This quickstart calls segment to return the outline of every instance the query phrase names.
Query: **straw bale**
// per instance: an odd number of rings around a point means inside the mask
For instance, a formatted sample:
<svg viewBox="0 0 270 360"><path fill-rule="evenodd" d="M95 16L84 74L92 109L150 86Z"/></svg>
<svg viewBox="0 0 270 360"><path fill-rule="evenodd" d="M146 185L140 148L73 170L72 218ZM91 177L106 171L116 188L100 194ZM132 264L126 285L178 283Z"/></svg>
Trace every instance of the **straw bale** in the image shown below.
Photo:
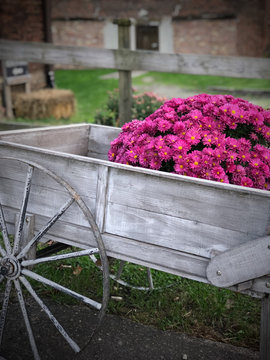
<svg viewBox="0 0 270 360"><path fill-rule="evenodd" d="M71 90L55 89L46 89L42 90L36 91L30 93L18 94L14 103L16 117L20 117L34 119L40 119L44 118L53 117L57 119L64 118L69 118L74 114L75 110L75 98L74 94Z"/></svg>

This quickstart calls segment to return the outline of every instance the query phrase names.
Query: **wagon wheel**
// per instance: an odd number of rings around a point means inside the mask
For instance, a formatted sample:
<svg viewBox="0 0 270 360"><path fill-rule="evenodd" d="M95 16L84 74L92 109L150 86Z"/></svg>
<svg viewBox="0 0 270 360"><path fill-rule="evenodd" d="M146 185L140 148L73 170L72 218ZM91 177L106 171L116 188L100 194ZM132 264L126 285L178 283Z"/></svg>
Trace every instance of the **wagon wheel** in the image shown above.
<svg viewBox="0 0 270 360"><path fill-rule="evenodd" d="M147 291L158 290L170 287L176 284L176 280L174 275L165 274L165 279L163 275L160 281L161 276L159 276L162 272L148 267L147 267L130 263L126 261L113 258L109 257L109 275L112 280L116 282L120 285L141 291ZM102 267L100 261L95 254L90 255L90 257L93 262L102 271Z"/></svg>
<svg viewBox="0 0 270 360"><path fill-rule="evenodd" d="M0 349L2 341L4 329L9 305L11 298L11 290L14 285L28 335L32 351L35 359L40 359L39 354L27 311L26 304L23 291L28 292L34 299L72 349L76 352L80 352L80 347L70 336L55 317L32 286L33 280L37 285L44 284L48 287L63 293L80 301L99 311L99 316L98 326L105 313L109 295L109 280L108 263L101 235L92 214L78 194L69 184L52 172L36 163L21 159L6 157L1 159L8 161L15 161L27 165L27 171L19 216L15 229L13 243L8 232L8 224L5 219L4 210L4 204L0 202L0 235L2 231L2 244L0 244L0 277L1 287L4 283L5 287L0 320ZM72 204L76 204L85 217L92 230L97 246L92 248L35 259L26 259L30 251L45 235L48 231L69 208ZM101 301L97 301L92 298L82 295L74 291L35 272L35 268L39 266L38 264L55 264L56 261L68 259L80 259L83 255L88 259L91 254L98 254L102 264L103 280L103 292ZM21 246L23 228L24 224L31 191L31 186L33 175L36 171L41 172L58 183L63 188L68 200L33 237L26 245ZM92 336L96 327L90 335ZM24 285L22 289L21 284Z"/></svg>

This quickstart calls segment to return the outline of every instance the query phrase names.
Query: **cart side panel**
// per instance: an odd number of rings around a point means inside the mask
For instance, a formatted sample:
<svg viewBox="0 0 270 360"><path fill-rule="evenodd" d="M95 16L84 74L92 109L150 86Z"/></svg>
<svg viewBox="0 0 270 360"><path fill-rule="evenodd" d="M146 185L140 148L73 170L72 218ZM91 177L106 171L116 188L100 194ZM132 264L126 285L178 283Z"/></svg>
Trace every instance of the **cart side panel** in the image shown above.
<svg viewBox="0 0 270 360"><path fill-rule="evenodd" d="M40 149L24 149L20 146L12 145L14 146L2 145L0 149L1 156L15 157L36 163L52 171L64 179L77 191L94 215L96 206L97 178L98 165L90 162L87 163L81 162L71 157L48 153ZM36 232L65 204L69 197L68 193L63 187L39 170L34 170L28 206L27 213L35 215L35 230ZM22 200L22 194L24 190L27 165L16 161L6 160L2 159L0 169L0 202L4 206L6 219L9 225L9 229L14 228L15 217L19 212ZM52 227L48 233L48 238L57 237L61 237L65 242L79 245L80 243L89 245L89 240L92 244L93 237L86 219L75 203L71 206L56 224Z"/></svg>
<svg viewBox="0 0 270 360"><path fill-rule="evenodd" d="M108 184L107 204L104 231L107 233L161 245L181 251L209 258L217 253L236 246L246 241L255 239L268 233L270 212L269 193L260 191L238 191L233 186L215 187L212 183L209 187L207 182L185 181L180 178L164 178L143 173L111 168Z"/></svg>
<svg viewBox="0 0 270 360"><path fill-rule="evenodd" d="M89 129L90 129L89 125L84 124L82 125L75 125L67 126L51 127L39 129L22 130L12 131L8 131L0 132L0 140L41 148L64 152L74 154L86 156L88 149Z"/></svg>
<svg viewBox="0 0 270 360"><path fill-rule="evenodd" d="M96 125L90 125L89 141L88 148L88 156L91 157L106 160L108 160L108 155L107 155L110 147L110 143L118 136L121 130L120 128Z"/></svg>

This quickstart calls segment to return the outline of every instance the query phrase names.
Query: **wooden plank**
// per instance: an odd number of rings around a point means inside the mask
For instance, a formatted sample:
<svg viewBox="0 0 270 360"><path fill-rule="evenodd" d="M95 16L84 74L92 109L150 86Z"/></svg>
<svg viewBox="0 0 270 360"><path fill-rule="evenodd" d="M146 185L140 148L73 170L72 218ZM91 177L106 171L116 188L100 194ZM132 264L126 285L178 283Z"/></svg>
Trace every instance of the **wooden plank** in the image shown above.
<svg viewBox="0 0 270 360"><path fill-rule="evenodd" d="M31 74L27 74L22 76L17 76L11 77L6 79L6 83L11 86L12 85L24 84L28 84L31 80L32 77Z"/></svg>
<svg viewBox="0 0 270 360"><path fill-rule="evenodd" d="M121 130L120 128L90 124L90 129L88 147L88 154L87 156L91 157L95 155L94 157L98 157L100 153L100 158L106 159L107 160L108 159L107 155L110 147L110 143L118 136Z"/></svg>
<svg viewBox="0 0 270 360"><path fill-rule="evenodd" d="M108 203L106 213L106 220L104 228L105 232L120 236L129 238L144 242L149 243L208 258L225 251L232 247L245 242L251 235L218 227L176 217L157 213L120 205Z"/></svg>
<svg viewBox="0 0 270 360"><path fill-rule="evenodd" d="M164 247L153 244L149 244L142 242L138 242L134 240L108 234L104 232L103 239L107 254L110 256L146 266L155 269L200 281L207 282L205 275L206 267L208 262L207 259L189 254L183 253Z"/></svg>
<svg viewBox="0 0 270 360"><path fill-rule="evenodd" d="M49 64L56 64L82 66L86 68L109 68L128 71L139 70L170 72L207 75L214 75L249 78L270 78L270 59L260 58L229 56L221 56L186 54L165 54L152 51L145 51L141 50L133 51L124 49L120 50L65 46L58 46L50 44L22 42L6 40L0 40L0 58L6 60L14 58L30 62Z"/></svg>
<svg viewBox="0 0 270 360"><path fill-rule="evenodd" d="M86 226L79 225L75 225L69 222L63 221L61 217L49 230L41 241L44 242L51 240L61 242L75 246L84 248L97 246L94 236L88 223L86 223ZM16 217L18 214L18 210L10 207L5 206L3 209L8 227L10 231L9 234L14 234L14 225ZM35 235L48 221L49 217L39 214L35 214L34 231Z"/></svg>
<svg viewBox="0 0 270 360"><path fill-rule="evenodd" d="M207 276L209 281L214 285L218 287L227 287L266 275L270 273L270 235L250 241L248 241L243 244L216 256L212 258L207 268Z"/></svg>
<svg viewBox="0 0 270 360"><path fill-rule="evenodd" d="M205 224L211 225L244 233L248 236L248 234L253 234L254 238L265 235L267 233L270 220L270 205L269 192L260 190L252 191L256 189L246 191L243 187L226 184L220 187L218 183L216 182L168 174L167 176L161 172L148 172L146 176L146 170L141 172L138 168L127 167L123 168L112 169L109 182L108 195L108 203L118 204L123 206L145 210L156 213L172 216ZM134 169L135 173L126 168ZM227 239L228 244L232 239ZM170 175L170 181L168 175Z"/></svg>
<svg viewBox="0 0 270 360"><path fill-rule="evenodd" d="M30 158L26 152L20 152L17 157L25 158L31 161L32 160L38 164L44 165L59 176L64 179L84 198L92 198L94 202L96 196L97 176L97 165L89 163L86 168L85 163L75 162L68 162L67 160L60 157L54 157L38 156ZM22 187L24 183L27 166L21 162L5 159L0 159L0 172L1 182L10 181L14 180L15 184L20 181ZM37 170L33 174L32 184L46 189L46 191L67 193L67 191L52 178ZM7 155L17 155L17 153L7 152Z"/></svg>
<svg viewBox="0 0 270 360"><path fill-rule="evenodd" d="M96 202L96 222L100 232L103 232L105 218L106 202L107 195L108 175L108 167L103 165L100 165L98 169L97 187Z"/></svg>
<svg viewBox="0 0 270 360"><path fill-rule="evenodd" d="M21 130L0 132L0 140L6 141L43 148L70 153L81 155L86 155L87 153L89 133L89 125L84 124L80 125L75 125L67 126L51 127L39 129Z"/></svg>
<svg viewBox="0 0 270 360"><path fill-rule="evenodd" d="M113 50L95 48L64 46L55 45L48 43L11 41L2 39L0 42L0 58L8 60L15 58L19 60L27 58L29 62L48 64L57 64L78 66L82 66L90 68L113 68L115 63Z"/></svg>
<svg viewBox="0 0 270 360"><path fill-rule="evenodd" d="M266 295L262 300L261 309L261 318L260 337L260 360L269 360L270 358L270 296Z"/></svg>
<svg viewBox="0 0 270 360"><path fill-rule="evenodd" d="M42 215L50 218L55 215L58 211L67 201L70 197L67 192L49 189L41 186L32 185L27 209L28 212L34 215ZM0 187L0 201L3 206L13 207L13 208L18 210L21 208L22 196L24 187L24 183L14 181L1 178ZM75 202L62 216L61 219L66 222L77 225L87 226L88 223L82 212L79 209ZM88 197L83 198L90 211L94 212L95 208L95 199Z"/></svg>

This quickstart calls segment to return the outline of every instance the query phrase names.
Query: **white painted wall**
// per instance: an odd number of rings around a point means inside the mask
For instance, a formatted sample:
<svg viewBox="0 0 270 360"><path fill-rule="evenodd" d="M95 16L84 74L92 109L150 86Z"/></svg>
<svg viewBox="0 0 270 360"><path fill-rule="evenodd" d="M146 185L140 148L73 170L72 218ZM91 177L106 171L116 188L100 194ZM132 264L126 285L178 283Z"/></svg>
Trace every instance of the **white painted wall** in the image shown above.
<svg viewBox="0 0 270 360"><path fill-rule="evenodd" d="M174 53L173 42L173 30L171 17L165 15L160 22L155 23L159 28L159 51L163 53ZM106 21L104 28L104 47L110 49L118 49L118 32L117 25L113 24L112 21ZM130 29L131 43L131 50L136 50L136 21L132 19L132 24ZM148 23L151 24L153 23Z"/></svg>
<svg viewBox="0 0 270 360"><path fill-rule="evenodd" d="M164 16L161 20L161 21L159 25L159 51L162 53L174 53L173 38L173 32L172 21L171 17L168 16Z"/></svg>
<svg viewBox="0 0 270 360"><path fill-rule="evenodd" d="M107 21L105 22L104 31L104 47L108 49L117 49L118 47L118 29L117 25L113 24L112 21Z"/></svg>

